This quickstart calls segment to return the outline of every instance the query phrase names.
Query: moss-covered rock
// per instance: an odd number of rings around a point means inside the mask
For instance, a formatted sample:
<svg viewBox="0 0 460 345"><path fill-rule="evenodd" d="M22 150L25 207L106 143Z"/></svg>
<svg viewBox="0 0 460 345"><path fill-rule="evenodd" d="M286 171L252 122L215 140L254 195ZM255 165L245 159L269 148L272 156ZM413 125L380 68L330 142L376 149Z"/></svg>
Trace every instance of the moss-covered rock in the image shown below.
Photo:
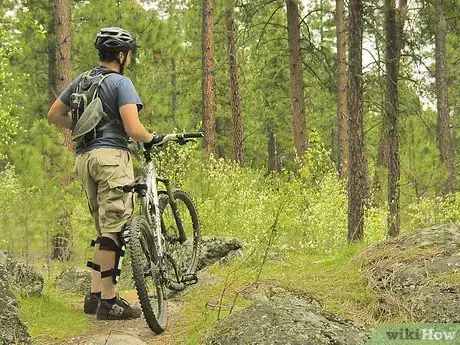
<svg viewBox="0 0 460 345"><path fill-rule="evenodd" d="M27 344L31 344L31 340L27 329L20 319L15 296L10 289L9 282L10 280L9 273L6 266L7 258L4 253L0 252L0 345L18 344L20 345Z"/></svg>
<svg viewBox="0 0 460 345"><path fill-rule="evenodd" d="M37 272L34 268L26 264L12 256L5 253L1 253L3 254L0 258L1 264L5 267L8 272L8 276L10 287L15 293L27 296L41 296L43 292L44 282L43 276Z"/></svg>
<svg viewBox="0 0 460 345"><path fill-rule="evenodd" d="M396 317L415 322L460 322L460 258L460 231L458 225L442 225L422 229L388 240L368 248L357 255L353 260L363 268L368 285L378 294L380 303L379 316L382 321L389 320Z"/></svg>
<svg viewBox="0 0 460 345"><path fill-rule="evenodd" d="M233 313L226 319L216 324L205 339L205 345L229 345L238 344L243 345L247 344L256 345L274 344L297 345L343 345L347 344L361 345L369 337L368 332L361 326L349 320L322 310L320 302L310 297L301 297L288 294L284 296L280 295L273 296L267 301L258 300L246 309Z"/></svg>
<svg viewBox="0 0 460 345"><path fill-rule="evenodd" d="M68 293L74 293L85 294L90 291L91 283L91 278L92 274L90 269L77 267L78 266L70 266L59 274L55 281L56 288L63 292Z"/></svg>

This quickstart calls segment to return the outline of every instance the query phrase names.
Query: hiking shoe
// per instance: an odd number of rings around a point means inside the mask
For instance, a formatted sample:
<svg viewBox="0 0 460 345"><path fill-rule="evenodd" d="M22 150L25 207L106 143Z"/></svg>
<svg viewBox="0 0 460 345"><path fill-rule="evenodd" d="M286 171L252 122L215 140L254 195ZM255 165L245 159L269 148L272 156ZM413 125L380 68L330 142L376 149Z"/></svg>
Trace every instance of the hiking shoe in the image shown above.
<svg viewBox="0 0 460 345"><path fill-rule="evenodd" d="M94 315L92 314L96 314L97 308L100 301L100 297L92 294L91 293L87 293L84 300L84 313Z"/></svg>
<svg viewBox="0 0 460 345"><path fill-rule="evenodd" d="M138 318L141 316L141 308L131 306L126 300L117 296L115 304L111 304L104 300L101 301L97 309L97 319L102 320L122 320Z"/></svg>

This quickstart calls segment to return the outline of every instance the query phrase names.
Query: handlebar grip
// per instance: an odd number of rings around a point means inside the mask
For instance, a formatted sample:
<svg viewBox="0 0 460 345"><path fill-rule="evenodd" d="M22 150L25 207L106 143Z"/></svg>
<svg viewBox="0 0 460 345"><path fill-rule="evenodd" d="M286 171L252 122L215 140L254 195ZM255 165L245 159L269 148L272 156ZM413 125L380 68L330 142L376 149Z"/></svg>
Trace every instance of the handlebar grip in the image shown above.
<svg viewBox="0 0 460 345"><path fill-rule="evenodd" d="M200 138L204 137L204 134L201 132L197 132L195 133L184 133L183 136L184 139L195 138Z"/></svg>

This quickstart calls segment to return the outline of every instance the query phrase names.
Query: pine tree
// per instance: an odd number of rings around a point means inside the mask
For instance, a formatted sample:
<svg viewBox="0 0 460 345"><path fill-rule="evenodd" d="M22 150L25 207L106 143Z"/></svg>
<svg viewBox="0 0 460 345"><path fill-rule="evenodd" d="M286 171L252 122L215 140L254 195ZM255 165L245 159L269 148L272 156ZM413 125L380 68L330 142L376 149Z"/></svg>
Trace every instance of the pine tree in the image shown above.
<svg viewBox="0 0 460 345"><path fill-rule="evenodd" d="M350 164L348 186L348 242L355 242L363 239L364 219L364 211L365 203L368 197L367 161L365 153L365 146L363 116L363 94L362 61L363 19L363 13L362 0L350 0L349 7L349 60L347 104L349 117L349 134L350 156Z"/></svg>

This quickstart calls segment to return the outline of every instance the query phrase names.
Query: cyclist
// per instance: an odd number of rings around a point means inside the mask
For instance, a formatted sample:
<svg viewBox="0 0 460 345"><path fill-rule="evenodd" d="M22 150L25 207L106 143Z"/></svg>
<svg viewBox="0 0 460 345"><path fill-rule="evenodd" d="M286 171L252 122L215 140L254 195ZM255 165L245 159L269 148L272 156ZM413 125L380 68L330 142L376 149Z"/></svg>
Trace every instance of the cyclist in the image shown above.
<svg viewBox="0 0 460 345"><path fill-rule="evenodd" d="M72 136L76 137L76 126L83 109L74 105L75 100L81 99L82 91L93 83L99 83L99 97L102 104L103 114L98 117L96 112L90 116L90 121L95 122L88 132L83 132L76 141L76 173L83 185L88 201L90 211L95 221L98 237L92 243L94 247L92 261L87 265L93 269L91 291L84 298L84 312L90 314L97 314L97 319L115 320L136 318L141 315L141 310L116 295L116 283L120 273L122 257L124 253L124 243L121 235L124 226L133 211L133 202L129 194L125 194L117 187L132 183L134 178L132 161L128 147L128 137L143 143L148 148L154 144L155 135L148 132L139 120L138 113L143 106L134 86L129 78L123 75L123 71L130 65L132 53L136 48L136 42L131 34L118 27L102 28L93 42L99 53L100 61L99 65L76 78L61 94L51 107L48 113L49 122L61 127L72 129Z"/></svg>

